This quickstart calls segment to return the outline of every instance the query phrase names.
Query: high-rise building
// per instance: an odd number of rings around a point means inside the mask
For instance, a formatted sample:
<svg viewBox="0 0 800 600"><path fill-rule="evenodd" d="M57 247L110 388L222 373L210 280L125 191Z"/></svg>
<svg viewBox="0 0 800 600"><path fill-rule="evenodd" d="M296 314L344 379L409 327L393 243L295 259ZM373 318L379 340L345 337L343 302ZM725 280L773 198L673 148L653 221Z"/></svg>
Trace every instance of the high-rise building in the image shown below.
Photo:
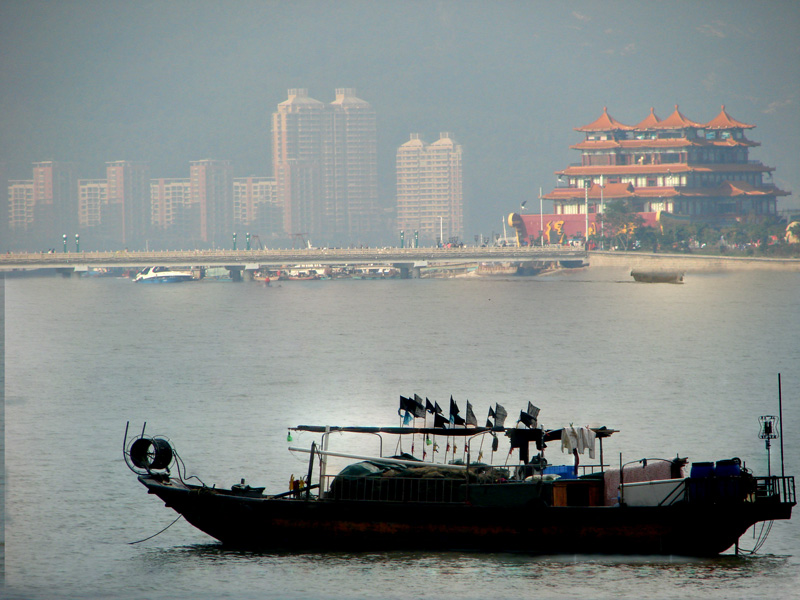
<svg viewBox="0 0 800 600"><path fill-rule="evenodd" d="M322 134L325 107L323 103L309 97L306 89L297 88L288 90L288 99L278 105L272 119L273 171L276 181L278 199L284 210L283 219L284 230L287 235L300 234L315 235L323 231Z"/></svg>
<svg viewBox="0 0 800 600"><path fill-rule="evenodd" d="M276 187L274 178L249 176L233 179L233 195L234 227L259 235L259 239L265 240L270 237L283 237L283 210L277 199Z"/></svg>
<svg viewBox="0 0 800 600"><path fill-rule="evenodd" d="M191 184L189 178L161 178L151 180L150 185L151 209L151 223L154 245L169 248L195 248L199 241L200 224L199 213L199 205L192 204Z"/></svg>
<svg viewBox="0 0 800 600"><path fill-rule="evenodd" d="M79 225L81 229L97 227L102 225L102 219L104 208L108 206L108 180L102 179L103 180L78 179L79 201Z"/></svg>
<svg viewBox="0 0 800 600"><path fill-rule="evenodd" d="M279 104L272 120L273 166L278 199L284 210L283 218L284 232L289 235L302 233L338 242L355 242L364 237L374 236L379 226L378 217L376 115L369 103L357 97L353 88L338 88L335 99L329 106L309 97L306 89L289 89L287 100Z"/></svg>
<svg viewBox="0 0 800 600"><path fill-rule="evenodd" d="M146 163L127 161L106 162L108 205L116 209L115 222L111 222L111 218L105 218L103 224L106 229L115 229L118 233L120 242L125 246L144 247L149 232L150 220L150 199L149 168Z"/></svg>
<svg viewBox="0 0 800 600"><path fill-rule="evenodd" d="M324 139L325 218L326 233L334 239L354 241L375 235L379 226L377 172L377 144L376 113L369 103L357 97L354 88L339 88L335 90L336 99L330 104Z"/></svg>
<svg viewBox="0 0 800 600"><path fill-rule="evenodd" d="M29 231L33 228L34 220L34 189L33 180L10 180L8 183L9 211L8 220L10 231L16 233L21 233Z"/></svg>
<svg viewBox="0 0 800 600"><path fill-rule="evenodd" d="M439 242L444 244L464 236L462 147L452 140L449 133L440 133L440 139L427 146L417 134L411 134L411 139L399 147L396 157L397 183L397 228L409 235L415 231L425 243Z"/></svg>
<svg viewBox="0 0 800 600"><path fill-rule="evenodd" d="M151 226L157 230L167 230L176 226L180 219L180 213L186 209L191 203L190 178L160 178L150 180L151 216Z"/></svg>
<svg viewBox="0 0 800 600"><path fill-rule="evenodd" d="M77 164L53 161L33 162L34 208L33 238L37 244L54 244L65 235L71 236L78 228Z"/></svg>
<svg viewBox="0 0 800 600"><path fill-rule="evenodd" d="M205 159L190 162L190 182L191 204L199 206L199 237L202 242L213 247L226 247L233 232L233 185L232 166L230 161Z"/></svg>

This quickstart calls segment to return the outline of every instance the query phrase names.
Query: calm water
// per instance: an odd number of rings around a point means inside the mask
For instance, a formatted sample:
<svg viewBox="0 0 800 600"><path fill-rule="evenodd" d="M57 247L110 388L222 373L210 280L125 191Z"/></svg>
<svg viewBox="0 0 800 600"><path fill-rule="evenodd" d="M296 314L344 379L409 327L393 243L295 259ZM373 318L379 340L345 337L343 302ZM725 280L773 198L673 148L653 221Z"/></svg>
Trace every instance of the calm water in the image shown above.
<svg viewBox="0 0 800 600"><path fill-rule="evenodd" d="M6 454L5 597L10 598L731 598L793 597L800 585L800 520L776 522L760 556L701 560L678 558L536 557L504 554L406 553L283 555L227 551L181 520L155 539L131 545L171 524L175 515L142 487L124 465L121 452L125 425L170 437L192 472L209 484L230 485L242 477L273 492L286 490L290 474L305 473L307 458L286 452L286 427L298 424L396 424L398 396L416 393L445 405L451 393L463 409L469 398L480 421L497 401L513 415L530 400L542 409L539 421L549 428L569 424L605 424L622 430L606 444L607 461L682 455L698 461L740 456L752 470L766 471L766 452L758 434L758 415L777 414L777 373L782 373L786 472L800 476L800 274L760 273L688 276L685 285L634 284L624 269L591 269L569 274L526 279L288 282L279 287L211 282L170 286L140 286L123 279L17 279L5 281ZM556 447L547 452L551 463L569 463ZM772 456L772 471L781 469L777 443ZM291 445L308 445L311 439L297 435ZM741 546L753 546L750 532Z"/></svg>

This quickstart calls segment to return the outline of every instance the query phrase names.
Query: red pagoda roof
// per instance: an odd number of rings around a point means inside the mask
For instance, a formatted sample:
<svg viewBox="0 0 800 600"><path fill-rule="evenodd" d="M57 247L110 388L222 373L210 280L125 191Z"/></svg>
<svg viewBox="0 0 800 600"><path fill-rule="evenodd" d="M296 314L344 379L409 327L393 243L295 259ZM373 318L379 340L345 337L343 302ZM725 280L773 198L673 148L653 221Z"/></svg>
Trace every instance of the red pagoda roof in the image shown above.
<svg viewBox="0 0 800 600"><path fill-rule="evenodd" d="M697 123L686 118L678 109L678 105L676 103L674 112L670 116L663 120L659 121L656 127L660 129L682 129L692 127L702 128L704 125Z"/></svg>
<svg viewBox="0 0 800 600"><path fill-rule="evenodd" d="M645 119L635 126L635 129L643 130L650 129L656 129L660 123L660 119L655 115L653 106L650 109L650 114Z"/></svg>
<svg viewBox="0 0 800 600"><path fill-rule="evenodd" d="M637 174L644 175L670 172L674 173L695 172L713 173L748 172L767 172L774 171L774 168L759 164L748 163L744 164L714 164L688 165L684 163L664 163L660 164L612 165L572 166L554 173L558 175L591 176Z"/></svg>
<svg viewBox="0 0 800 600"><path fill-rule="evenodd" d="M704 125L708 129L720 129L739 128L748 129L756 127L753 125L743 123L732 118L726 111L724 105L722 105L719 115Z"/></svg>
<svg viewBox="0 0 800 600"><path fill-rule="evenodd" d="M674 148L712 146L734 146L753 147L760 146L760 142L755 142L745 139L739 139L729 138L720 140L716 139L712 140L701 139L691 140L684 137L680 138L644 139L609 140L585 140L570 146L570 149L585 150L607 150L619 148L635 149L640 148Z"/></svg>
<svg viewBox="0 0 800 600"><path fill-rule="evenodd" d="M607 107L603 107L603 114L597 119L591 123L582 127L575 128L575 130L584 132L595 131L628 130L634 129L634 127L621 123L608 114Z"/></svg>

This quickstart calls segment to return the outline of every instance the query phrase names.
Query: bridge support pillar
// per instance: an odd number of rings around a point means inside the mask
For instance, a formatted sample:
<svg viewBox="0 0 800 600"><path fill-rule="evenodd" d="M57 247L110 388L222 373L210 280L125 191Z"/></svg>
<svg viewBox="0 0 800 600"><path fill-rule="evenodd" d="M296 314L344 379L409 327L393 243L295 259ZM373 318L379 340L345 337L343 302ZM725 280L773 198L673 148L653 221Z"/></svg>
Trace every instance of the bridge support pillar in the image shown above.
<svg viewBox="0 0 800 600"><path fill-rule="evenodd" d="M234 265L224 267L230 272L231 280L234 282L240 282L243 280L242 273L244 269L244 265Z"/></svg>
<svg viewBox="0 0 800 600"><path fill-rule="evenodd" d="M73 274L74 272L74 268L70 267L67 267L63 268L56 268L56 272L57 272L62 275L62 277L66 278L70 278Z"/></svg>

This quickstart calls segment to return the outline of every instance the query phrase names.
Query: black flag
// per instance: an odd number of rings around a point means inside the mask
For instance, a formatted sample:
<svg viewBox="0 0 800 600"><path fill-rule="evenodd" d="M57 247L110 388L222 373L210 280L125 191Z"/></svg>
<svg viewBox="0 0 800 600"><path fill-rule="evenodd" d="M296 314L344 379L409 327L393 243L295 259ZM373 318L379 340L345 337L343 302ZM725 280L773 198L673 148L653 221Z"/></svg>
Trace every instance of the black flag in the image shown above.
<svg viewBox="0 0 800 600"><path fill-rule="evenodd" d="M501 405L497 404L494 411L495 415L495 427L504 427L504 422L507 416L507 411Z"/></svg>
<svg viewBox="0 0 800 600"><path fill-rule="evenodd" d="M527 427L535 427L536 420L531 415L524 411L521 410L519 420Z"/></svg>
<svg viewBox="0 0 800 600"><path fill-rule="evenodd" d="M492 428L493 426L491 420L487 418L487 419L485 427L488 428Z"/></svg>
<svg viewBox="0 0 800 600"><path fill-rule="evenodd" d="M450 401L450 422L456 424L456 420L460 411L456 403L453 398L451 394ZM462 420L463 423L463 419Z"/></svg>
<svg viewBox="0 0 800 600"><path fill-rule="evenodd" d="M426 412L433 414L435 414L435 408L426 397Z"/></svg>
<svg viewBox="0 0 800 600"><path fill-rule="evenodd" d="M434 413L439 415L443 414L443 412L441 408L438 404L438 402L435 402L434 405Z"/></svg>
<svg viewBox="0 0 800 600"><path fill-rule="evenodd" d="M413 414L412 402L409 398L403 397L401 394L400 399L400 403L398 413L398 415L402 416L400 411L410 412Z"/></svg>
<svg viewBox="0 0 800 600"><path fill-rule="evenodd" d="M422 402L421 397L414 393L413 403L413 407L412 412L416 418L425 418L425 408Z"/></svg>
<svg viewBox="0 0 800 600"><path fill-rule="evenodd" d="M464 426L465 424L465 420L461 417L458 415L451 415L451 418L454 425L460 426Z"/></svg>
<svg viewBox="0 0 800 600"><path fill-rule="evenodd" d="M473 411L472 406L469 401L467 401L466 408L466 424L471 425L477 427L477 420L475 416Z"/></svg>
<svg viewBox="0 0 800 600"><path fill-rule="evenodd" d="M538 413L539 415L540 409L539 408L535 406L529 401L528 404L527 412L534 420L538 418Z"/></svg>
<svg viewBox="0 0 800 600"><path fill-rule="evenodd" d="M442 414L436 413L434 416L434 428L446 428L450 423L444 418Z"/></svg>

